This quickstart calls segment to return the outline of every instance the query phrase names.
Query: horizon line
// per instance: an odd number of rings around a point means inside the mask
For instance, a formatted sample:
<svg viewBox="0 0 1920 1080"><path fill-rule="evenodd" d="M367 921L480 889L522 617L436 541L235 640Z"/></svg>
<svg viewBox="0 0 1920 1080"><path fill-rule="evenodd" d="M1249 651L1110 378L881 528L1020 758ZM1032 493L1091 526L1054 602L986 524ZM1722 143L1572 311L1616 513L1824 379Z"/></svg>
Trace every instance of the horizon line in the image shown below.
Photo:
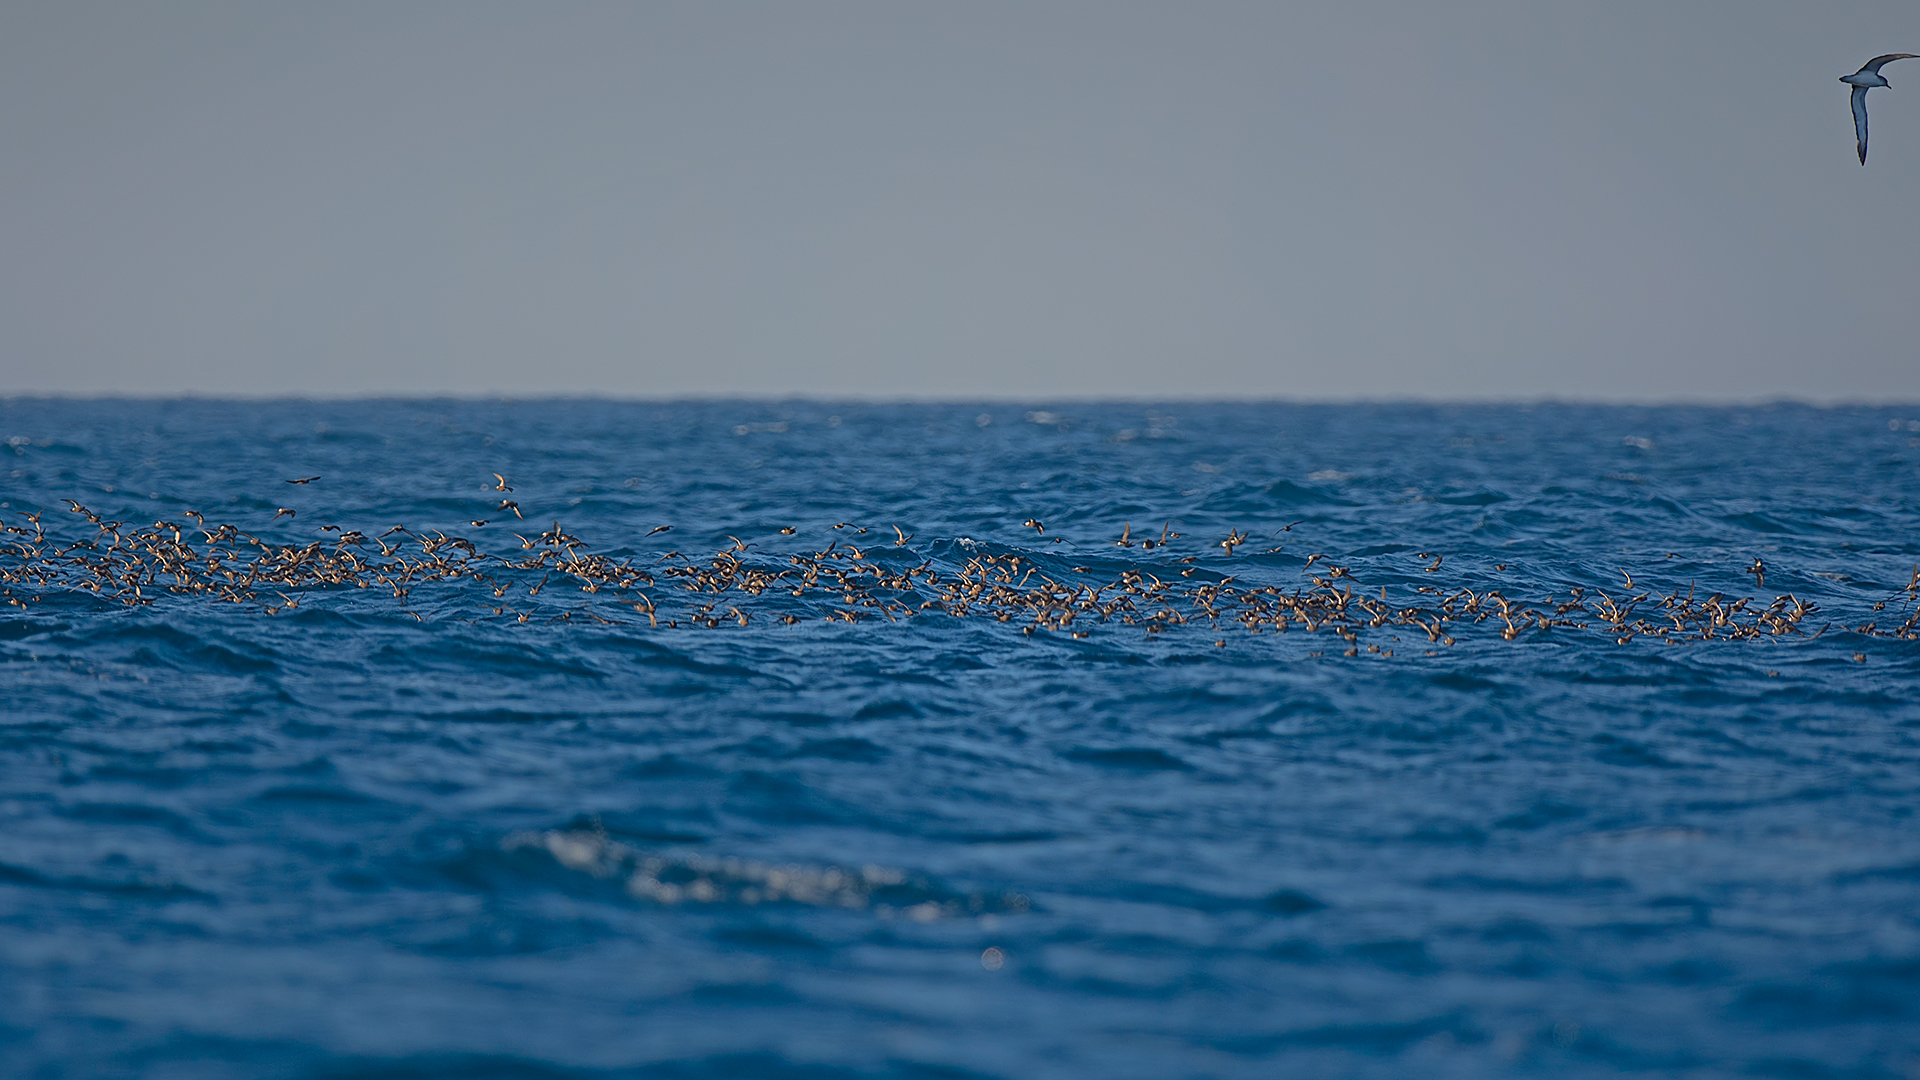
<svg viewBox="0 0 1920 1080"><path fill-rule="evenodd" d="M1208 405L1528 407L1550 406L1751 408L1800 407L1820 409L1920 407L1920 397L1817 397L1789 395L1741 397L1613 397L1546 394L1522 397L1348 396L1155 395L967 396L930 395L702 393L635 395L590 392L521 394L512 392L316 393L90 392L0 391L0 404L9 407L22 402L197 402L247 404L336 404L378 402L543 403L574 402L649 405L743 403L891 406L914 405L1025 406Z"/></svg>

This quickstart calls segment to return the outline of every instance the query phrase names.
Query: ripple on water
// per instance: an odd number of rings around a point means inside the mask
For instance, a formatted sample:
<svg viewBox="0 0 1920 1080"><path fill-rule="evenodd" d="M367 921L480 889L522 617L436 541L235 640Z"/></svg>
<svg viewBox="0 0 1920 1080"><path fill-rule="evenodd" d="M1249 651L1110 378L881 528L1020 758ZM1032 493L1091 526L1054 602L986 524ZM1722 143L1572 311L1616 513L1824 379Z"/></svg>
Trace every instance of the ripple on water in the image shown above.
<svg viewBox="0 0 1920 1080"><path fill-rule="evenodd" d="M593 832L552 830L538 833L516 833L501 840L504 852L543 852L561 866L596 879L615 881L634 899L665 905L744 907L786 904L867 911L881 918L903 917L919 923L969 916L1019 914L1031 910L1030 900L1018 893L962 893L942 887L925 876L871 864L856 869L829 865L783 864L777 866L751 860L683 854L648 853Z"/></svg>

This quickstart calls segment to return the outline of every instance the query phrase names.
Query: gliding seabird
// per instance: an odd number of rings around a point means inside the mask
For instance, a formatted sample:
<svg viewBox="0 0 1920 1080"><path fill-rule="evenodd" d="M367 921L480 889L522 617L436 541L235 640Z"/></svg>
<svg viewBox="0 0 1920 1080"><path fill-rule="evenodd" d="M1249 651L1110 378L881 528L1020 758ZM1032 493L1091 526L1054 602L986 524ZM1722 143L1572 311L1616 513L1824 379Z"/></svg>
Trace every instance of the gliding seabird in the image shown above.
<svg viewBox="0 0 1920 1080"><path fill-rule="evenodd" d="M1866 108L1866 95L1869 88L1886 87L1890 85L1880 74L1881 67L1892 61L1909 58L1920 58L1918 54L1886 54L1870 60L1858 72L1838 79L1852 87L1851 98L1852 111L1855 122L1860 164L1865 165L1868 142L1868 120Z"/></svg>

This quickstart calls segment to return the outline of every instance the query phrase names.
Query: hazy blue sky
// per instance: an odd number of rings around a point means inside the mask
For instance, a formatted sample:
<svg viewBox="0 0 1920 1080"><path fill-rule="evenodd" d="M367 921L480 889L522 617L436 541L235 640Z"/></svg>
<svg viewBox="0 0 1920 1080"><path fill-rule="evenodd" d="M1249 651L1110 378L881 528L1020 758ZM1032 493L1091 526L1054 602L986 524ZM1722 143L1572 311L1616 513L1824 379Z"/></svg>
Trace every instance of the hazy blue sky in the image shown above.
<svg viewBox="0 0 1920 1080"><path fill-rule="evenodd" d="M728 394L899 397L1279 396L1301 398L1920 399L1920 60L1887 67L1892 89L1872 91L1873 150L1858 166L1843 76L1877 53L1920 50L1920 3L1043 3L93 4L62 1L0 8L0 393L403 394Z"/></svg>

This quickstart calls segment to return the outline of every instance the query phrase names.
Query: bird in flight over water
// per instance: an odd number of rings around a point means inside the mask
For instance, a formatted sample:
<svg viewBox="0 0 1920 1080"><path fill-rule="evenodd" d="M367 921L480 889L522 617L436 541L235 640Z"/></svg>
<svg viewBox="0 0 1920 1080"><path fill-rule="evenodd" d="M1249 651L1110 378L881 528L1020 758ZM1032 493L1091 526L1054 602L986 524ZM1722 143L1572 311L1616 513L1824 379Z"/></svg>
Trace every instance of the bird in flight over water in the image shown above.
<svg viewBox="0 0 1920 1080"><path fill-rule="evenodd" d="M1858 72L1838 79L1852 87L1851 97L1852 111L1855 123L1860 164L1865 165L1868 143L1868 119L1866 107L1866 94L1870 88L1890 86L1887 80L1879 74L1883 65L1895 60L1920 57L1915 54L1886 54L1869 60Z"/></svg>

